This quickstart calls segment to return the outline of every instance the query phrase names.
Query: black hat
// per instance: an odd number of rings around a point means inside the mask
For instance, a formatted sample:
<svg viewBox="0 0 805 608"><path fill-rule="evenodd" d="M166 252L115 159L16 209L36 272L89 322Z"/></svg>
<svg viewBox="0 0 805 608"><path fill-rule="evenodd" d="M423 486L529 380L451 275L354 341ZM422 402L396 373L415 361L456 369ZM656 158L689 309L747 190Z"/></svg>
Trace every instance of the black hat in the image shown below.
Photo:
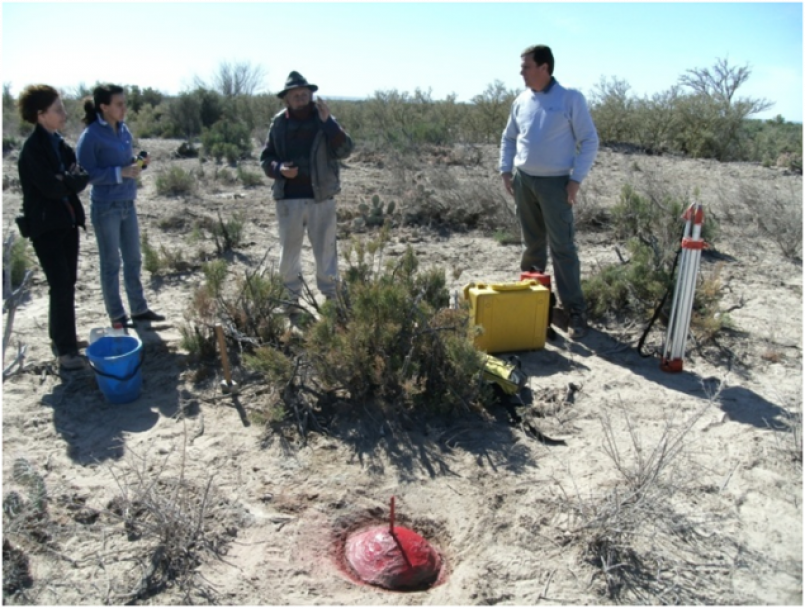
<svg viewBox="0 0 805 608"><path fill-rule="evenodd" d="M293 70L286 79L285 88L276 94L279 98L283 98L288 91L295 88L304 87L308 87L312 93L318 90L318 85L309 84L305 78L299 73Z"/></svg>

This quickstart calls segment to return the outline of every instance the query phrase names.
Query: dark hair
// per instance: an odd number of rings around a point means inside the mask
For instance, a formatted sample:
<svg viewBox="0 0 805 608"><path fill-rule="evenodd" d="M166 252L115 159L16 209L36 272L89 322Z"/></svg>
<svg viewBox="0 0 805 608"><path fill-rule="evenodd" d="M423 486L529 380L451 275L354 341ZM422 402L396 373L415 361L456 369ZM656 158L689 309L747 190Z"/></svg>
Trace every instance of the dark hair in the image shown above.
<svg viewBox="0 0 805 608"><path fill-rule="evenodd" d="M38 123L38 117L40 113L46 111L59 97L58 91L49 85L39 84L37 85L30 85L23 90L18 99L18 107L21 118L25 121L34 125Z"/></svg>
<svg viewBox="0 0 805 608"><path fill-rule="evenodd" d="M125 93L125 90L120 86L112 84L106 84L95 87L92 98L85 97L83 106L85 114L83 121L87 126L97 120L101 105L107 105L111 104L113 95Z"/></svg>
<svg viewBox="0 0 805 608"><path fill-rule="evenodd" d="M554 70L554 58L551 49L545 45L535 45L527 48L521 53L521 57L524 57L530 54L537 65L548 64L548 71L551 76Z"/></svg>

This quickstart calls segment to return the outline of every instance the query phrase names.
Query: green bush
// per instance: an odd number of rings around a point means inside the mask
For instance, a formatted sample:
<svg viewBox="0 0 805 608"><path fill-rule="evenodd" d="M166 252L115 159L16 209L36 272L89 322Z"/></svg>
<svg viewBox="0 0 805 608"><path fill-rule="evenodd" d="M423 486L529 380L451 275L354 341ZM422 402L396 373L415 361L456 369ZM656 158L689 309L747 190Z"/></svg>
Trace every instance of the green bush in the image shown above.
<svg viewBox="0 0 805 608"><path fill-rule="evenodd" d="M33 257L28 245L28 239L19 238L15 240L11 247L10 260L10 276L12 288L19 287L22 283L26 273L33 265Z"/></svg>
<svg viewBox="0 0 805 608"><path fill-rule="evenodd" d="M684 223L680 216L688 206L685 202L664 194L659 200L638 194L630 185L624 185L618 205L613 207L612 219L616 236L620 239L626 239L629 259L600 269L593 277L581 281L591 318L599 318L612 314L622 317L631 317L643 321L650 317L666 292L673 293L675 286L674 262L679 254ZM720 314L718 307L721 296L721 284L715 276L710 278L701 277L694 298L691 327L701 330L705 337L711 337L729 322L726 316ZM718 232L718 223L710 216L702 226L702 237L707 243ZM669 296L664 313L667 319L671 301Z"/></svg>
<svg viewBox="0 0 805 608"><path fill-rule="evenodd" d="M211 156L219 162L224 158L233 166L238 160L249 156L252 148L250 130L244 122L225 119L215 123L212 127L204 129L201 138L202 144L207 155Z"/></svg>
<svg viewBox="0 0 805 608"><path fill-rule="evenodd" d="M244 187L249 188L263 185L264 183L262 174L244 169L242 166L238 166L237 175Z"/></svg>
<svg viewBox="0 0 805 608"><path fill-rule="evenodd" d="M328 390L346 390L354 403L372 399L379 403L408 407L422 407L429 411L447 412L455 409L479 405L482 399L480 355L471 342L467 310L446 309L449 299L444 272L437 269L420 272L415 254L410 247L398 261L381 266L384 237L366 244L355 240L345 253L348 264L338 301L330 301L323 307L320 319L306 335L306 350L317 376Z"/></svg>
<svg viewBox="0 0 805 608"><path fill-rule="evenodd" d="M180 167L172 166L165 172L158 174L156 181L156 186L158 194L168 196L177 196L191 193L195 191L196 183L192 175Z"/></svg>

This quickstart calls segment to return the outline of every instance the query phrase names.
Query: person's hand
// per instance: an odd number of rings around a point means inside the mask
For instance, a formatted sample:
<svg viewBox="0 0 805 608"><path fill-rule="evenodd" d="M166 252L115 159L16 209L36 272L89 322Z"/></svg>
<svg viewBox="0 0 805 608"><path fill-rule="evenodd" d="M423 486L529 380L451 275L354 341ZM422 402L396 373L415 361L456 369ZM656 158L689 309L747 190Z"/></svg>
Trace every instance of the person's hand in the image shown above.
<svg viewBox="0 0 805 608"><path fill-rule="evenodd" d="M321 97L317 97L316 101L315 101L319 116L322 122L326 122L331 115L330 110L327 104Z"/></svg>
<svg viewBox="0 0 805 608"><path fill-rule="evenodd" d="M135 179L139 177L142 171L142 169L136 165L130 165L121 169L121 177L129 179Z"/></svg>
<svg viewBox="0 0 805 608"><path fill-rule="evenodd" d="M580 183L572 180L570 180L566 186L567 196L567 201L569 205L573 206L576 202L577 195L579 191L580 187Z"/></svg>
<svg viewBox="0 0 805 608"><path fill-rule="evenodd" d="M293 166L292 161L287 163L282 163L280 166L280 174L287 179L293 179L297 176L298 172L298 167Z"/></svg>
<svg viewBox="0 0 805 608"><path fill-rule="evenodd" d="M512 183L512 173L502 173L502 177L505 189L512 196L514 196L514 191Z"/></svg>

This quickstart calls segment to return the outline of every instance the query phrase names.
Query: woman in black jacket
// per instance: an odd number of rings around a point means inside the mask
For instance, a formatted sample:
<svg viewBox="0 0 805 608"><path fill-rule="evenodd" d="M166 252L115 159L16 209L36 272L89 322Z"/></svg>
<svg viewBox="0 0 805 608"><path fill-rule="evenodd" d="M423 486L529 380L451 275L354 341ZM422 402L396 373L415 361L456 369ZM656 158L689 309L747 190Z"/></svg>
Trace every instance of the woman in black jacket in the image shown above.
<svg viewBox="0 0 805 608"><path fill-rule="evenodd" d="M30 238L49 285L49 334L61 367L66 370L82 369L85 363L78 353L75 312L75 287L77 276L79 245L78 227L85 227L85 212L78 195L86 186L90 177L76 163L76 155L58 132L64 128L67 116L58 92L48 85L31 85L21 93L18 103L22 119L34 125L34 130L24 143L18 161L19 176L23 194L23 235Z"/></svg>

